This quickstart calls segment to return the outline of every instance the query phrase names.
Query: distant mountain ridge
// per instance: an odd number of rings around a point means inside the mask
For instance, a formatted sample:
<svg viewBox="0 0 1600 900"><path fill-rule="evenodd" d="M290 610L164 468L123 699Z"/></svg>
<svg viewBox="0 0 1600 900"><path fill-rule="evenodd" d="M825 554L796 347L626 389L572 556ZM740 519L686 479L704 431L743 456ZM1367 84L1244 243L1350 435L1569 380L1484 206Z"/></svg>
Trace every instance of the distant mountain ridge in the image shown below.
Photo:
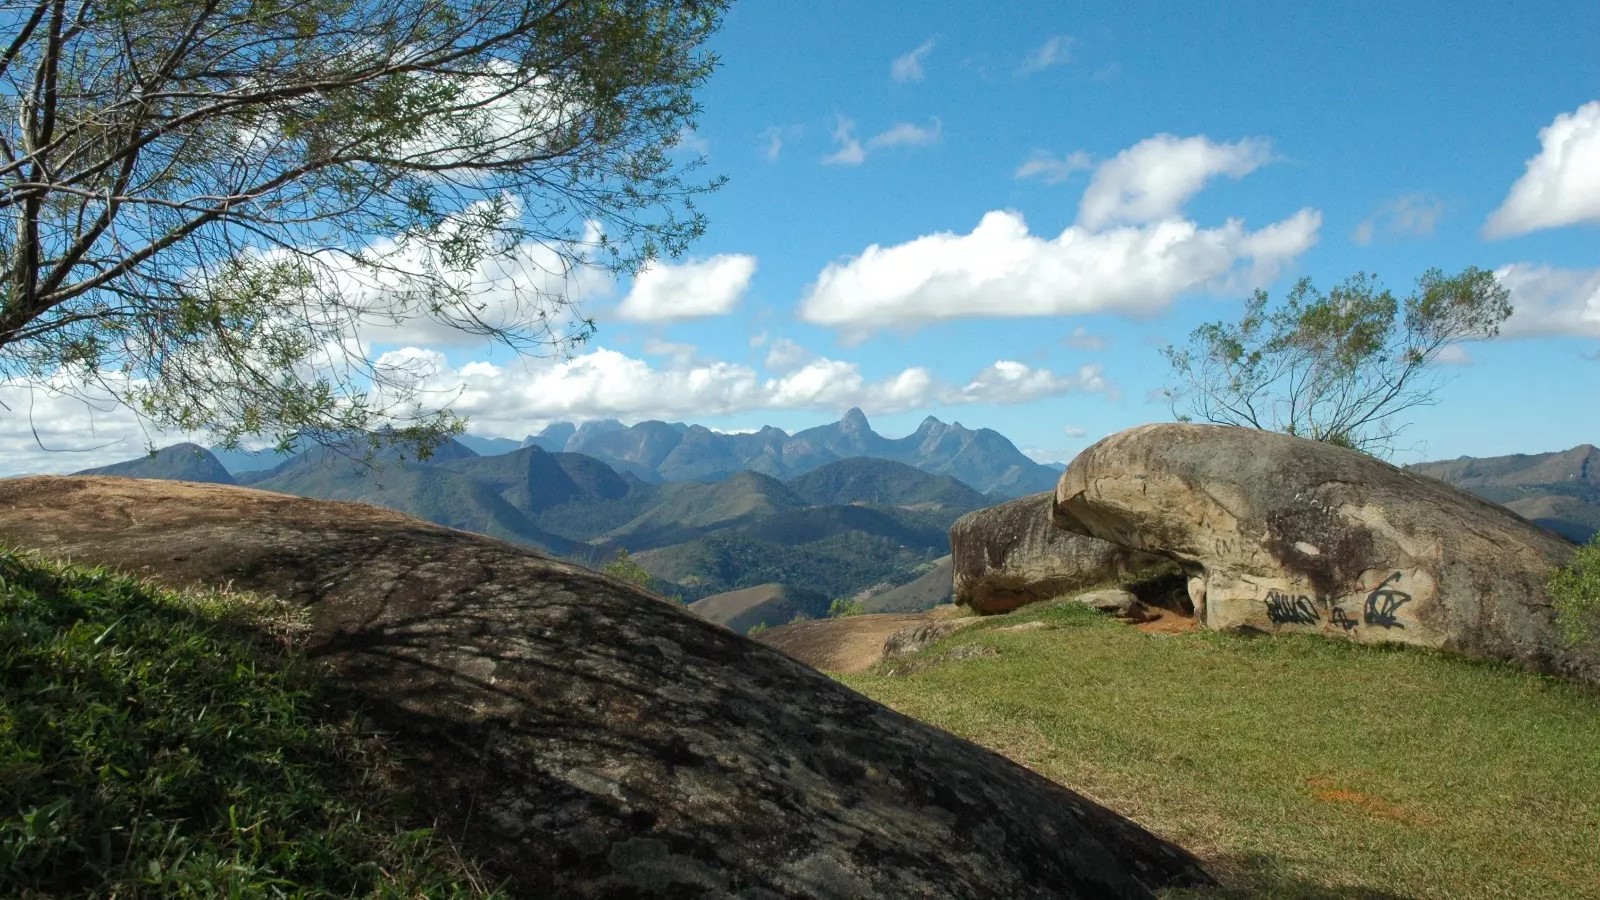
<svg viewBox="0 0 1600 900"><path fill-rule="evenodd" d="M746 470L786 480L843 459L862 457L905 463L930 474L950 476L983 493L1006 499L1052 488L1061 471L1032 461L1004 436L990 429L970 429L928 416L914 433L894 440L877 434L860 408L852 408L837 422L802 430L792 435L770 425L754 433L726 434L701 426L650 420L628 427L615 420L589 421L579 426L560 422L524 439L524 446L586 454L645 481L685 481L718 480Z"/></svg>
<svg viewBox="0 0 1600 900"><path fill-rule="evenodd" d="M1482 458L1469 457L1408 465L1408 470L1444 481L1504 506L1541 526L1582 544L1600 531L1600 448L1587 443L1564 451Z"/></svg>
<svg viewBox="0 0 1600 900"><path fill-rule="evenodd" d="M785 481L749 469L712 481L649 482L581 452L549 452L536 444L493 455L478 455L464 441L446 440L424 461L405 447L384 447L370 456L352 448L318 446L266 468L232 477L205 448L184 444L108 468L107 474L186 480L227 479L261 489L314 498L366 502L598 566L621 550L630 551L655 579L653 589L689 600L766 585L765 590L709 605L735 620L746 601L764 603L761 622L787 610L787 618L825 611L830 599L874 588L879 592L914 580L948 550L948 527L961 515L993 500L950 476L931 475L904 463L868 458L842 458ZM671 452L644 443L638 465ZM588 432L590 438L626 434L627 428L601 426ZM646 436L678 431L669 427L644 429Z"/></svg>

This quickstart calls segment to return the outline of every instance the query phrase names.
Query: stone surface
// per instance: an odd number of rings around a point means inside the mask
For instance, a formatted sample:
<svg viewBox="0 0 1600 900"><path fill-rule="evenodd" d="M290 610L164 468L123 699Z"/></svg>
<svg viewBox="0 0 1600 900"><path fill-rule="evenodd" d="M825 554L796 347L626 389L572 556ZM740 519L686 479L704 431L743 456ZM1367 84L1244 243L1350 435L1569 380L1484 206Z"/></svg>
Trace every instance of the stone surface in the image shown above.
<svg viewBox="0 0 1600 900"><path fill-rule="evenodd" d="M97 477L0 479L0 541L177 584L223 582L304 602L314 611L310 653L392 742L425 816L521 897L1144 897L1163 885L1208 881L1191 856L1112 812L987 750L877 705L796 661L621 582L516 547L363 505L308 500L241 488Z"/></svg>
<svg viewBox="0 0 1600 900"><path fill-rule="evenodd" d="M1276 433L1217 426L1160 423L1111 435L1082 452L1061 477L1052 514L1058 527L1177 559L1191 576L1188 590L1203 624L1212 628L1318 632L1365 642L1401 642L1515 662L1530 668L1600 681L1598 654L1572 650L1558 637L1545 583L1551 568L1569 562L1576 547L1501 507L1432 479L1421 477L1355 451Z"/></svg>
<svg viewBox="0 0 1600 900"><path fill-rule="evenodd" d="M983 614L1004 613L1030 603L1047 600L1076 590L1130 578L1144 577L1174 570L1169 559L1053 527L1051 519L1052 494L1047 491L970 513L955 522L950 531L954 561L953 600Z"/></svg>
<svg viewBox="0 0 1600 900"><path fill-rule="evenodd" d="M1073 598L1074 602L1086 605L1102 613L1123 618L1133 622L1145 622L1157 616L1131 592L1120 589L1107 589L1082 593Z"/></svg>
<svg viewBox="0 0 1600 900"><path fill-rule="evenodd" d="M923 622L908 628L895 632L884 641L883 658L892 658L906 656L920 651L950 635L982 620L980 616L962 617Z"/></svg>

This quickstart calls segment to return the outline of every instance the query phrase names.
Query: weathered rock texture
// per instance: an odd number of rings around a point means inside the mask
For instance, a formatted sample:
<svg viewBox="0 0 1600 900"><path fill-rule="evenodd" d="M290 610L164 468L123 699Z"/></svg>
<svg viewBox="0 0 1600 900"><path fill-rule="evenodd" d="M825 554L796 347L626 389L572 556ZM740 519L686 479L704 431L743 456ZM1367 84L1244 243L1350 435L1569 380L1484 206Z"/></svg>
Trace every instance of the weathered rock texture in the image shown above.
<svg viewBox="0 0 1600 900"><path fill-rule="evenodd" d="M1111 436L1086 449L1070 464L1059 484L1052 516L1059 527L1180 560L1191 574L1190 591L1203 624L1211 628L1322 632L1365 642L1402 642L1515 662L1536 669L1600 680L1600 658L1565 646L1556 632L1545 582L1552 567L1569 562L1575 546L1494 504L1437 481L1412 474L1355 451L1271 432L1206 425L1162 424L1135 428Z"/></svg>
<svg viewBox="0 0 1600 900"><path fill-rule="evenodd" d="M1002 613L1082 588L1173 571L1174 565L1166 558L1054 527L1051 520L1053 493L1044 492L966 514L955 522L950 532L954 560L953 601L982 614Z"/></svg>
<svg viewBox="0 0 1600 900"><path fill-rule="evenodd" d="M0 540L179 583L226 582L303 601L315 610L311 652L393 738L424 809L473 856L527 897L711 896L724 897L1137 897L1158 886L1206 879L1190 856L1100 806L967 741L893 713L791 659L620 582L511 546L363 505L306 500L239 488L105 478L42 477L0 481Z"/></svg>
<svg viewBox="0 0 1600 900"><path fill-rule="evenodd" d="M981 621L981 617L970 616L938 620L929 620L894 633L885 640L883 650L883 658L894 658L912 655L953 634Z"/></svg>

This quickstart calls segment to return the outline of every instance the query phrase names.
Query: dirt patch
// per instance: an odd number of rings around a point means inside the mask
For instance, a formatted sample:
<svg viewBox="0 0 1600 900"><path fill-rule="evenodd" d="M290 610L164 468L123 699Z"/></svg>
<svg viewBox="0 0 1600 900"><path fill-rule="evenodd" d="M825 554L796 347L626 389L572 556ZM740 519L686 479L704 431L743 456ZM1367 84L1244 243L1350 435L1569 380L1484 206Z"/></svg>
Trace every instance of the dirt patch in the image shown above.
<svg viewBox="0 0 1600 900"><path fill-rule="evenodd" d="M884 658L884 644L889 637L897 632L929 621L928 614L867 614L795 623L764 631L754 636L757 640L821 671L847 674L863 672Z"/></svg>
<svg viewBox="0 0 1600 900"><path fill-rule="evenodd" d="M1134 625L1140 632L1160 634L1179 634L1191 632L1199 629L1199 624L1196 618L1192 616L1187 616L1168 610L1162 610L1157 618Z"/></svg>
<svg viewBox="0 0 1600 900"><path fill-rule="evenodd" d="M1312 797L1320 802L1343 805L1355 808L1374 818L1385 819L1418 826L1431 824L1433 820L1427 815L1376 796L1341 787L1330 777L1313 777L1306 782L1312 790Z"/></svg>

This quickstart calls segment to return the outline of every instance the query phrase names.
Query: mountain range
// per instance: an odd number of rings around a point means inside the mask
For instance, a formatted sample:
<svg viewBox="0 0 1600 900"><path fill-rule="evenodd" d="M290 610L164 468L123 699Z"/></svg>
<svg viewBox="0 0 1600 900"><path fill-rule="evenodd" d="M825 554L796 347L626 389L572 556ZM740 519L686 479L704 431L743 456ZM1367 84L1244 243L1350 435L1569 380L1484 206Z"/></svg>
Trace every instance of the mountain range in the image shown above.
<svg viewBox="0 0 1600 900"><path fill-rule="evenodd" d="M268 468L231 473L214 453L194 444L180 444L90 473L242 484L307 497L368 502L590 564L601 565L624 549L651 574L655 590L684 599L709 616L738 628L824 614L832 597L858 598L868 611L911 611L949 600L949 527L960 514L999 502L1018 486L1049 489L1058 471L1033 464L996 432L947 426L930 417L913 436L889 440L873 433L857 409L839 422L789 435L772 427L747 435L724 435L701 427L648 421L631 427L612 422L552 426L520 443L506 439L466 437L445 442L424 462L393 448L363 460L322 445L292 456L230 457L237 465L277 461ZM1408 469L1472 491L1579 543L1600 531L1600 449L1585 445L1562 452L1414 464ZM753 459L768 469L728 469L742 459Z"/></svg>
<svg viewBox="0 0 1600 900"><path fill-rule="evenodd" d="M1586 443L1565 451L1484 458L1461 457L1453 460L1407 465L1408 470L1441 480L1503 505L1534 523L1579 543L1588 542L1600 529L1600 449Z"/></svg>
<svg viewBox="0 0 1600 900"><path fill-rule="evenodd" d="M269 469L230 474L207 449L187 443L89 473L232 483L313 498L366 502L395 509L441 524L484 534L592 565L602 565L624 549L654 577L653 589L691 601L742 590L741 596L709 604L733 625L781 624L794 616L824 614L832 598L890 592L925 575L931 563L949 554L948 527L963 513L992 504L994 499L947 475L930 474L904 463L872 457L841 458L785 480L747 469L713 481L649 482L586 454L548 451L535 444L488 457L474 452L465 442L448 440L424 462L394 447L367 459L322 445L288 458ZM759 596L762 608L753 619L741 610Z"/></svg>

